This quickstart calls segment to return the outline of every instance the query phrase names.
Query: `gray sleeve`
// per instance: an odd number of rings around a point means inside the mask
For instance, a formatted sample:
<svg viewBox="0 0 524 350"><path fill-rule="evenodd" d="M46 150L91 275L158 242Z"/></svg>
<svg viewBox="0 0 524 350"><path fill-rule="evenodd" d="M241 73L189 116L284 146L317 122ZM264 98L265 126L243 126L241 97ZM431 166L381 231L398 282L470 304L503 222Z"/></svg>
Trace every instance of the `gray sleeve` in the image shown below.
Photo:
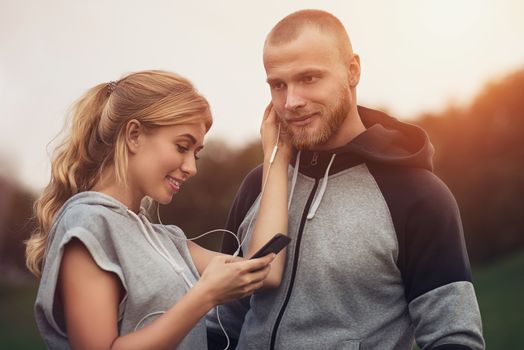
<svg viewBox="0 0 524 350"><path fill-rule="evenodd" d="M57 234L54 238L47 255L35 305L35 311L38 325L41 330L44 329L52 330L65 337L66 336L65 323L62 306L56 295L57 283L62 259L65 246L73 239L75 238L81 241L89 252L96 264L103 270L116 274L124 287L127 295L127 288L121 267L116 263L117 259L111 256L104 247L105 242L101 242L95 235L88 230L82 227L73 227ZM119 320L123 314L126 297L125 296L119 306Z"/></svg>
<svg viewBox="0 0 524 350"><path fill-rule="evenodd" d="M485 345L482 336L482 326L479 308L472 283L467 281L461 281L448 284L430 291L409 302L409 312L415 328L415 336L418 346L423 349L446 349L445 344L462 345L464 349L484 349Z"/></svg>

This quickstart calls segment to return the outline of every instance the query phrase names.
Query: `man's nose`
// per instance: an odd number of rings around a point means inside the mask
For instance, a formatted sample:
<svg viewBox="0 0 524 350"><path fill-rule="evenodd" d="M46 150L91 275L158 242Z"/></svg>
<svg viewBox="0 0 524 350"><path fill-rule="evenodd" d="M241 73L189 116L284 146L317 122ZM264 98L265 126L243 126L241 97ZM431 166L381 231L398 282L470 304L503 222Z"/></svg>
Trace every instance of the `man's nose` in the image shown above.
<svg viewBox="0 0 524 350"><path fill-rule="evenodd" d="M294 89L288 89L287 95L286 98L285 109L289 111L293 111L297 109L297 108L304 107L305 105L305 101L299 94L298 95Z"/></svg>

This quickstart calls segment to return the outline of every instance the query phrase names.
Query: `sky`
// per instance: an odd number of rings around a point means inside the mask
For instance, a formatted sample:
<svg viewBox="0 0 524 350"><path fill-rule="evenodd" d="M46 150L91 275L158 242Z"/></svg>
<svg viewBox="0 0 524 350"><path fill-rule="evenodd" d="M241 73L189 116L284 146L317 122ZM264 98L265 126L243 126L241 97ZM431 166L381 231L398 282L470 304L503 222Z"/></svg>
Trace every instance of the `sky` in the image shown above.
<svg viewBox="0 0 524 350"><path fill-rule="evenodd" d="M0 0L0 176L8 177L35 191L41 190L49 181L50 155L55 144L51 142L63 129L68 109L86 90L99 83L119 79L123 74L146 69L162 69L176 72L190 79L211 104L215 122L207 138L223 139L233 146L240 146L257 138L262 113L270 98L261 58L264 39L274 24L289 13L306 8L323 9L336 15L344 24L351 38L354 51L360 55L362 72L357 92L359 104L386 110L398 119L409 120L425 112L438 112L450 105L467 105L486 83L524 67L524 2L519 0L431 0L307 1L269 0L261 1L223 0L182 1L172 0L133 1L115 0L68 1L64 0Z"/></svg>

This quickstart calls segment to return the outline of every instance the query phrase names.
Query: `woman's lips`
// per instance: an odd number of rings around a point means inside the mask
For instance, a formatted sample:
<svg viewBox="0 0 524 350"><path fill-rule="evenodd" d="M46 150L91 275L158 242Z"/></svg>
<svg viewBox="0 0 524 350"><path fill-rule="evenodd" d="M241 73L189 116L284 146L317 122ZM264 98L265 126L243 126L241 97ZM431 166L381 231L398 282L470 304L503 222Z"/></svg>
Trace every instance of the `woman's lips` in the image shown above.
<svg viewBox="0 0 524 350"><path fill-rule="evenodd" d="M167 178L169 186L170 186L174 193L177 193L180 189L182 183L179 181L169 176L165 177Z"/></svg>

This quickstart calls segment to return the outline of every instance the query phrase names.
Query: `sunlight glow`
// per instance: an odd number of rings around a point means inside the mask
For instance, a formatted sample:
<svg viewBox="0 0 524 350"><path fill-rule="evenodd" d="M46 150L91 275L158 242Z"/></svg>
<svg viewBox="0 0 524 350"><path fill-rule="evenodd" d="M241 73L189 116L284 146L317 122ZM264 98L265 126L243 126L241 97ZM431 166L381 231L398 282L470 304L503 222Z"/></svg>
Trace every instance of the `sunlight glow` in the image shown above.
<svg viewBox="0 0 524 350"><path fill-rule="evenodd" d="M417 7L416 12L422 28L426 30L434 39L448 39L467 36L475 33L476 29L482 24L482 19L488 16L489 3L484 0L442 0L438 1L418 1L416 4Z"/></svg>

